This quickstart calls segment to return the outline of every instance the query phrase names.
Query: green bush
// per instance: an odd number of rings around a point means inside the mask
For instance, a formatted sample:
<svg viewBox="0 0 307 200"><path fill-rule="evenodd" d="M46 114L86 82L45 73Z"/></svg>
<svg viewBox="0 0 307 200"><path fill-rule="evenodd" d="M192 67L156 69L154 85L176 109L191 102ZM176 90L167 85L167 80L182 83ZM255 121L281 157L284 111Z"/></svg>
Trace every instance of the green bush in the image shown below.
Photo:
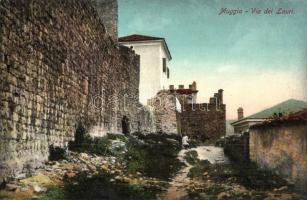
<svg viewBox="0 0 307 200"><path fill-rule="evenodd" d="M113 140L119 140L125 142L127 142L127 137L124 135L118 134L114 134L108 133L107 135L108 139Z"/></svg>
<svg viewBox="0 0 307 200"><path fill-rule="evenodd" d="M111 141L106 137L96 138L91 138L90 136L86 135L85 137L84 135L83 141L80 143L76 143L74 142L70 144L70 149L74 151L81 152L86 152L95 154L100 155L106 155L110 154L110 153L109 149L111 145Z"/></svg>
<svg viewBox="0 0 307 200"><path fill-rule="evenodd" d="M66 150L63 148L52 145L50 145L49 148L49 160L53 161L62 160L60 159L65 159L66 155Z"/></svg>
<svg viewBox="0 0 307 200"><path fill-rule="evenodd" d="M185 153L185 157L184 157L189 164L194 165L200 161L198 158L198 154L194 149L193 151L189 151Z"/></svg>

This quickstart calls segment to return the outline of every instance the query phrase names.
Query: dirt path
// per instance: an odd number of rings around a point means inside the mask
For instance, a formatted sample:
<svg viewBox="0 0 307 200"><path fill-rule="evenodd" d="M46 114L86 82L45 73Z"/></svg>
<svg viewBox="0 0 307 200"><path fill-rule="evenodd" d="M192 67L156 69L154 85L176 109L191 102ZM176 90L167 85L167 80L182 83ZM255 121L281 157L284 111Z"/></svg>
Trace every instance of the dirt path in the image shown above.
<svg viewBox="0 0 307 200"><path fill-rule="evenodd" d="M181 150L178 155L178 159L186 165L183 169L180 170L170 183L170 186L166 192L159 197L157 198L160 200L178 200L182 199L187 196L188 193L187 193L186 189L190 183L190 179L188 176L188 174L190 170L193 166L186 161L184 157L186 152L195 150L198 154L198 158L201 160L207 160L211 163L219 163L228 162L228 158L224 156L223 149L218 147L210 146L199 146L201 147L194 148L187 150Z"/></svg>
<svg viewBox="0 0 307 200"><path fill-rule="evenodd" d="M160 200L177 200L181 199L187 195L187 191L185 189L186 187L189 183L188 173L192 167L184 158L185 152L186 154L187 150L181 150L178 155L178 159L186 165L183 169L180 170L170 183L170 186L166 192L159 197L157 198Z"/></svg>

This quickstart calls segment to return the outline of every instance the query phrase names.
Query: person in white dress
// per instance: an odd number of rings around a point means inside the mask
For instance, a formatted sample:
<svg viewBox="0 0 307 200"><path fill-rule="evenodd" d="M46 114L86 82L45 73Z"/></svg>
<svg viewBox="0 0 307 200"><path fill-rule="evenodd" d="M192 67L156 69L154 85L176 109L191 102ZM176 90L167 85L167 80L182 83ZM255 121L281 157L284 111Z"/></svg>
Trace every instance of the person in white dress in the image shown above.
<svg viewBox="0 0 307 200"><path fill-rule="evenodd" d="M184 135L182 138L182 145L184 149L187 149L189 146L189 142L188 144L189 139L187 135Z"/></svg>

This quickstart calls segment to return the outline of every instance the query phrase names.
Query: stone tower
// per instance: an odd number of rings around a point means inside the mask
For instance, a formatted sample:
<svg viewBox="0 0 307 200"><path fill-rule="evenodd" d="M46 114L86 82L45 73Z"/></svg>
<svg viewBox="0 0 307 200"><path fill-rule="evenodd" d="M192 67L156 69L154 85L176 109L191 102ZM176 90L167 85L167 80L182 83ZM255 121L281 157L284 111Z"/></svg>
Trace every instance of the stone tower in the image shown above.
<svg viewBox="0 0 307 200"><path fill-rule="evenodd" d="M242 107L239 107L237 111L238 113L238 120L240 120L244 118L244 112Z"/></svg>
<svg viewBox="0 0 307 200"><path fill-rule="evenodd" d="M117 0L94 0L95 5L99 16L106 28L107 33L108 33L115 42L117 42L118 38L118 4Z"/></svg>

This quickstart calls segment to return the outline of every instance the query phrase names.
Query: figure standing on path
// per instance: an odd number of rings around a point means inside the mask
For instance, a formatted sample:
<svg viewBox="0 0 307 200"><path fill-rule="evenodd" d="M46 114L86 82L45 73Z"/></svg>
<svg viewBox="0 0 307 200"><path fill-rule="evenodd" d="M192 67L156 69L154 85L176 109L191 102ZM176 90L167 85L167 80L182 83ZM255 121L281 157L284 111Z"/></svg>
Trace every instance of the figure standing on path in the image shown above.
<svg viewBox="0 0 307 200"><path fill-rule="evenodd" d="M184 135L182 138L182 145L184 149L187 149L189 146L189 142L188 144L189 139L187 135Z"/></svg>

